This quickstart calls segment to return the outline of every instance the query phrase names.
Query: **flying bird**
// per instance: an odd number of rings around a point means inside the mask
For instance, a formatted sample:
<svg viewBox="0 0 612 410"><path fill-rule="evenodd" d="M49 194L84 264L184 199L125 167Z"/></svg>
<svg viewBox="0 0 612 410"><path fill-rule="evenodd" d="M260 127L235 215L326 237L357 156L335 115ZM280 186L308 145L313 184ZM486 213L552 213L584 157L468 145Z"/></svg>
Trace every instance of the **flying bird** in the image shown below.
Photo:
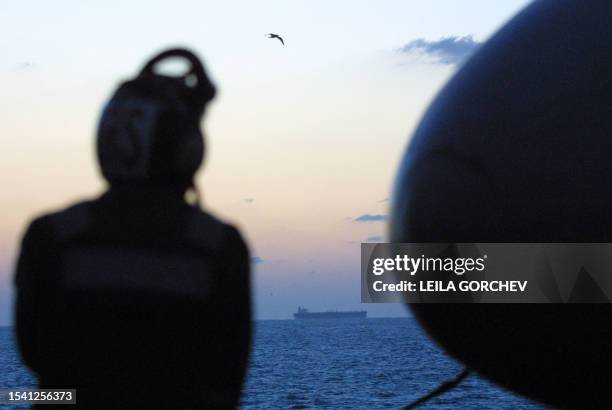
<svg viewBox="0 0 612 410"><path fill-rule="evenodd" d="M268 38L275 38L279 40L284 46L284 39L283 41L282 37L277 34L276 34L271 33L267 34Z"/></svg>

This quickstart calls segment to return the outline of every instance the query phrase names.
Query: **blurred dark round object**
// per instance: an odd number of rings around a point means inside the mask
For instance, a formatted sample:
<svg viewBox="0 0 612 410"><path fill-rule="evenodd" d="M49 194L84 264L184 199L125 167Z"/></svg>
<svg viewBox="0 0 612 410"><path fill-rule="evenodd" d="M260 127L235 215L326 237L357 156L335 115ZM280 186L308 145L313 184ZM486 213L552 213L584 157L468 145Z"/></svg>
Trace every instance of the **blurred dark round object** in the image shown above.
<svg viewBox="0 0 612 410"><path fill-rule="evenodd" d="M556 0L534 2L493 36L459 71L434 101L414 135L400 168L393 199L390 231L392 242L612 242L612 23L612 2L598 1L586 3ZM430 335L451 355L494 382L536 400L566 408L610 408L612 404L612 307L608 304L412 304L411 309Z"/></svg>

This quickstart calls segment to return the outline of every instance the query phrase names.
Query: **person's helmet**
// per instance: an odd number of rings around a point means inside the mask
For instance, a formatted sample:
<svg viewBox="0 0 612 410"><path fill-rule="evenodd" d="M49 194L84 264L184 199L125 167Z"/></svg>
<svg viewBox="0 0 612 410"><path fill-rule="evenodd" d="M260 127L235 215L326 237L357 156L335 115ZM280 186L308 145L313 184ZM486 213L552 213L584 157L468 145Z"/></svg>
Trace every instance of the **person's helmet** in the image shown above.
<svg viewBox="0 0 612 410"><path fill-rule="evenodd" d="M201 62L192 52L182 49L170 49L159 54L148 61L137 77L121 84L104 108L99 124L97 135L97 152L102 174L111 185L119 183L159 183L172 184L180 190L193 185L193 177L203 160L205 147L200 122L206 105L215 95L215 88L208 78ZM155 73L155 66L163 60L177 57L187 60L191 67L184 75L176 77Z"/></svg>

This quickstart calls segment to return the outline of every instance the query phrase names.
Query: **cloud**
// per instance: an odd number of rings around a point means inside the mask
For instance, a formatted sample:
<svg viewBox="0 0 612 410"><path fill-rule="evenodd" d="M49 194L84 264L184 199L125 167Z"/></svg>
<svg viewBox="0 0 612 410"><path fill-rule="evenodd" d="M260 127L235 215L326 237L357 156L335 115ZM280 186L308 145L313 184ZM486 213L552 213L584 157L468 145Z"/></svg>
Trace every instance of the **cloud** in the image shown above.
<svg viewBox="0 0 612 410"><path fill-rule="evenodd" d="M384 240L383 236L377 235L373 236L371 236L366 239L366 242L380 242L384 241Z"/></svg>
<svg viewBox="0 0 612 410"><path fill-rule="evenodd" d="M380 203L385 203L389 201L389 198L388 197L383 199L378 201Z"/></svg>
<svg viewBox="0 0 612 410"><path fill-rule="evenodd" d="M255 198L243 198L243 200L245 203L249 203L250 204L254 202L255 200Z"/></svg>
<svg viewBox="0 0 612 410"><path fill-rule="evenodd" d="M251 264L258 264L263 263L264 259L259 256L252 256L250 259Z"/></svg>
<svg viewBox="0 0 612 410"><path fill-rule="evenodd" d="M355 222L378 222L386 220L387 215L377 214L364 214L354 219Z"/></svg>
<svg viewBox="0 0 612 410"><path fill-rule="evenodd" d="M420 38L411 41L399 49L400 52L408 54L417 54L429 56L437 63L442 64L457 64L462 62L472 55L477 48L483 43L477 41L470 35L461 37L457 36L443 37L436 41L430 41Z"/></svg>

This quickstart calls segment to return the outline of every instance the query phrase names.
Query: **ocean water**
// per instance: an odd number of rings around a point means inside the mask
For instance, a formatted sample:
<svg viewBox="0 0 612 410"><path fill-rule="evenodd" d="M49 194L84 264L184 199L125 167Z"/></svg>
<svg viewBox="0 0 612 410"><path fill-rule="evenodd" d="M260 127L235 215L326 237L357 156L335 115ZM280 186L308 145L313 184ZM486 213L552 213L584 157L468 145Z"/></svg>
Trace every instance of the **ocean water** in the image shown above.
<svg viewBox="0 0 612 410"><path fill-rule="evenodd" d="M427 338L413 318L395 319L315 320L303 321L291 320L254 322L255 338L242 405L243 409L367 409L400 408L462 371L460 366L447 356ZM536 409L542 407L511 394L475 376L471 376L455 389L431 401L422 409ZM0 328L0 388L21 388L34 387L35 381L20 361L15 348L12 328Z"/></svg>

